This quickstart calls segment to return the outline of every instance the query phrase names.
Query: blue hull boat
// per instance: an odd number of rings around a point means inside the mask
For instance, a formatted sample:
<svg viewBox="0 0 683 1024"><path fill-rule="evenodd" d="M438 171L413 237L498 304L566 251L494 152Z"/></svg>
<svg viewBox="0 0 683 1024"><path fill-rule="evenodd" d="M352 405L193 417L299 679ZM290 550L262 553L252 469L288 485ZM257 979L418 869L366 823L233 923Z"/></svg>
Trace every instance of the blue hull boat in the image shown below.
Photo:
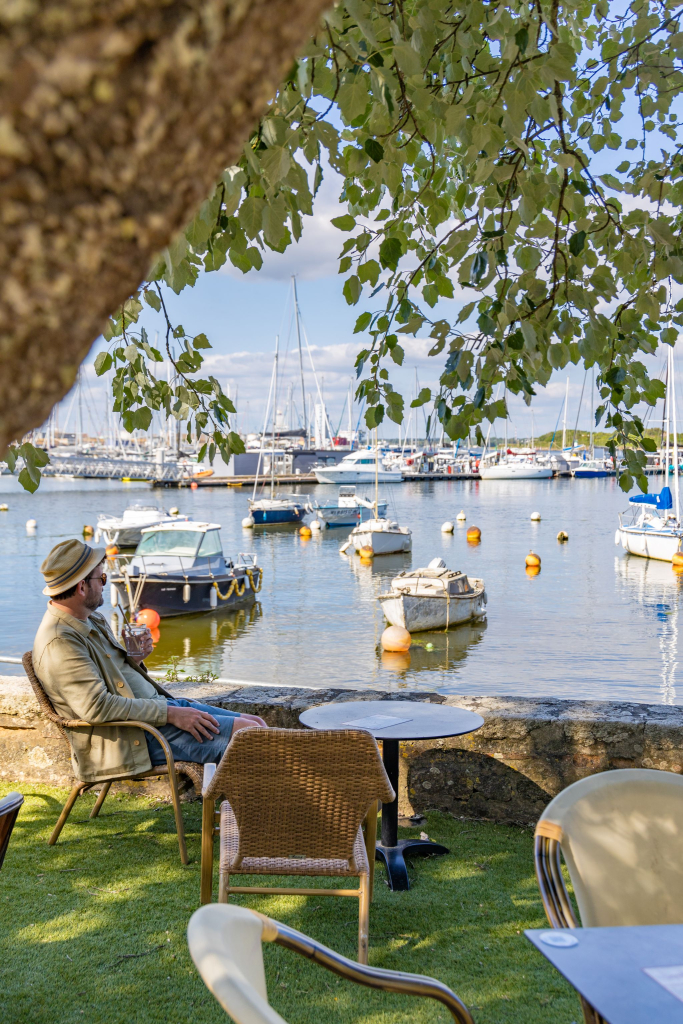
<svg viewBox="0 0 683 1024"><path fill-rule="evenodd" d="M297 524L302 522L306 513L305 505L295 498L271 497L272 498L251 499L249 502L250 514L256 526L268 526L292 524Z"/></svg>

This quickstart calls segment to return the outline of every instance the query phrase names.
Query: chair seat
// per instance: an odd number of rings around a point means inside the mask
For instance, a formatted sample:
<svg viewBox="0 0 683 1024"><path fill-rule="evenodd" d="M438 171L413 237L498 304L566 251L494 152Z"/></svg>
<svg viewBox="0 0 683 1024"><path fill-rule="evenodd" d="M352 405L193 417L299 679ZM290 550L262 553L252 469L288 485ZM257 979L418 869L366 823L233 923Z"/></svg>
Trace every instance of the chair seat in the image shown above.
<svg viewBox="0 0 683 1024"><path fill-rule="evenodd" d="M132 776L118 776L87 784L88 788L108 782L137 781L168 775L168 765L157 765L150 769ZM197 791L201 792L203 773L203 765L199 763L176 761L175 765L176 773L187 776L195 787Z"/></svg>
<svg viewBox="0 0 683 1024"><path fill-rule="evenodd" d="M237 822L231 804L226 800L221 803L220 814L220 863L219 870L221 874L266 874L339 876L356 877L370 873L362 831L360 827L354 844L352 868L345 859L332 859L293 857L244 857L238 868L233 866L237 858L239 843L239 832Z"/></svg>

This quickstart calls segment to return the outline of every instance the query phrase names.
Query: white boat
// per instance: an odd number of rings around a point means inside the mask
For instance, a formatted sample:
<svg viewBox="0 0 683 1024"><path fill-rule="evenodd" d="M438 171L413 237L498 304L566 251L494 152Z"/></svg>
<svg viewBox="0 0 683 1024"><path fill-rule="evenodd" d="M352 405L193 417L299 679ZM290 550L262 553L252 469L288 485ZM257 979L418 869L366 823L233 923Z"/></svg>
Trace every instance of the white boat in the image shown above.
<svg viewBox="0 0 683 1024"><path fill-rule="evenodd" d="M380 483L402 483L402 474L400 469L389 469L377 448L369 447L352 452L344 457L337 465L317 466L312 467L318 483L342 484L375 483L376 479Z"/></svg>
<svg viewBox="0 0 683 1024"><path fill-rule="evenodd" d="M352 530L348 540L341 549L343 553L349 546L353 546L357 552L364 547L370 547L375 555L390 554L410 551L412 546L412 537L410 529L406 527L401 527L395 522L381 518L374 518L358 525Z"/></svg>
<svg viewBox="0 0 683 1024"><path fill-rule="evenodd" d="M478 468L481 479L500 480L523 479L547 479L553 477L553 469L551 465L541 463L537 461L535 452L514 453L509 451L501 456L497 453L489 459L482 458Z"/></svg>
<svg viewBox="0 0 683 1024"><path fill-rule="evenodd" d="M130 505L119 518L108 514L99 514L94 539L96 544L102 539L108 545L116 545L126 547L135 547L141 540L143 530L152 527L172 523L189 521L190 517L186 515L172 514L160 507L143 505Z"/></svg>
<svg viewBox="0 0 683 1024"><path fill-rule="evenodd" d="M486 617L487 597L483 580L469 577L462 572L449 570L442 559L436 557L428 567L401 573L391 581L391 590L378 596L385 617L390 624L406 628L410 633L438 629L446 629L454 625L470 621L479 621Z"/></svg>
<svg viewBox="0 0 683 1024"><path fill-rule="evenodd" d="M572 475L576 478L601 478L615 476L616 472L613 467L613 460L610 457L606 458L590 458L580 462L578 466L572 470Z"/></svg>
<svg viewBox="0 0 683 1024"><path fill-rule="evenodd" d="M682 550L683 532L680 515L679 474L673 473L674 496L668 486L663 487L659 495L639 494L629 498L631 509L630 521L625 521L626 513L619 513L619 527L615 534L615 543L631 554L671 562L674 555ZM671 465L679 465L674 372L673 349L668 349L667 383L665 413L666 444L665 459L665 468L667 476ZM669 439L671 428L673 429L673 447L669 449Z"/></svg>
<svg viewBox="0 0 683 1024"><path fill-rule="evenodd" d="M357 495L355 486L351 485L340 486L337 501L332 500L321 503L316 499L311 499L306 506L306 510L327 527L354 526L375 515L375 504L370 500ZM377 507L377 516L381 518L385 517L387 509L387 500L380 500Z"/></svg>

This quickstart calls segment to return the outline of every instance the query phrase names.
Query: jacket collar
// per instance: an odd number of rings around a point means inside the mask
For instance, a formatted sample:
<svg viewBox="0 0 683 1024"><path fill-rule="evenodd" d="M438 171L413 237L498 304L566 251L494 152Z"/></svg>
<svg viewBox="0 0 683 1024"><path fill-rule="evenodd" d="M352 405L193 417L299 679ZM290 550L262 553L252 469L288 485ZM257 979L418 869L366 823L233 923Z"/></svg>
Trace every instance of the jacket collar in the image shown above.
<svg viewBox="0 0 683 1024"><path fill-rule="evenodd" d="M84 621L74 616L65 609L49 601L47 608L48 612L66 625L74 629L83 636L88 636L94 626L89 619Z"/></svg>

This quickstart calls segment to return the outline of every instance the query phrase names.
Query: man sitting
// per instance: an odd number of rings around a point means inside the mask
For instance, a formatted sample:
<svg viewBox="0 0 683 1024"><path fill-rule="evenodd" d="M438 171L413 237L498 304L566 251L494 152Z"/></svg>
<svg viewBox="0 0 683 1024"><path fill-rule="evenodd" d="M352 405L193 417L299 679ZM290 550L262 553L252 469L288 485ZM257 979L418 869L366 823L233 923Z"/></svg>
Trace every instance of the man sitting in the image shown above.
<svg viewBox="0 0 683 1024"><path fill-rule="evenodd" d="M77 777L89 783L127 775L135 775L166 762L160 743L144 730L135 727L107 726L107 722L135 720L155 726L167 739L175 760L218 763L235 730L267 724L260 718L174 697L148 674L142 661L154 647L149 629L141 645L142 654L133 657L118 643L104 616L96 611L103 603L103 590L107 577L103 570L105 552L74 539L56 545L40 567L46 583L43 593L51 598L33 644L33 662L35 671L59 716L86 721L93 726L92 730L74 729L70 735Z"/></svg>

